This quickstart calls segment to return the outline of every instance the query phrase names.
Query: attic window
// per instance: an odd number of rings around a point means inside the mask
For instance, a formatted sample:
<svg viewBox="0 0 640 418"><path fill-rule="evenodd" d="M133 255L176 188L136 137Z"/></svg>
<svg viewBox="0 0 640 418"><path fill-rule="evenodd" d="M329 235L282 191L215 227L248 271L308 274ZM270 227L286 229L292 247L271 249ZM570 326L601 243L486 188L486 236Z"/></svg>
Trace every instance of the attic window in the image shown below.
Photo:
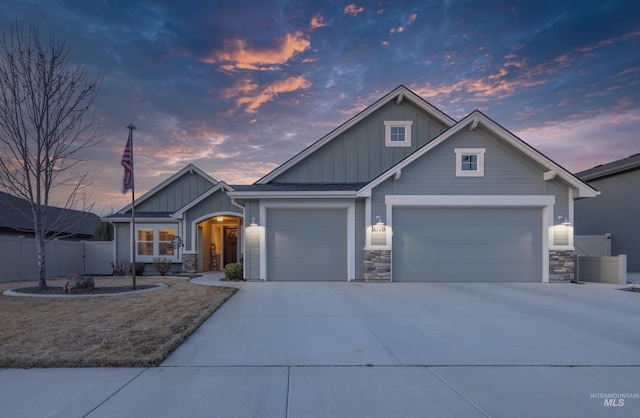
<svg viewBox="0 0 640 418"><path fill-rule="evenodd" d="M385 121L385 145L388 147L411 147L411 129L413 122L411 121Z"/></svg>
<svg viewBox="0 0 640 418"><path fill-rule="evenodd" d="M485 149L477 149L457 148L454 150L456 157L456 177L484 177L484 155L486 151Z"/></svg>

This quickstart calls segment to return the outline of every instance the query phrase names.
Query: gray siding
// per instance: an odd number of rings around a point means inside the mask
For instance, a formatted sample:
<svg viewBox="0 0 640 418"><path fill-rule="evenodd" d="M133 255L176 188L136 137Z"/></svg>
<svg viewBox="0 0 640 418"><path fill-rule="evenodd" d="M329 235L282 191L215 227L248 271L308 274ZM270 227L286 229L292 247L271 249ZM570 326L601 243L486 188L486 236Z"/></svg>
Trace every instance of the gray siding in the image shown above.
<svg viewBox="0 0 640 418"><path fill-rule="evenodd" d="M116 244L116 261L125 260L130 260L131 248L130 223L115 223L115 237L118 238L114 241Z"/></svg>
<svg viewBox="0 0 640 418"><path fill-rule="evenodd" d="M536 166L526 157L502 142L493 138L480 128L470 132L465 130L457 134L427 153L420 159L404 169L400 179L395 185L395 194L460 195L542 195L545 191L545 183L543 179L544 167ZM454 148L485 148L484 177L456 177Z"/></svg>
<svg viewBox="0 0 640 418"><path fill-rule="evenodd" d="M444 131L446 127L408 101L404 101L399 105L394 102L389 103L318 150L273 180L272 183L347 183L368 182L409 155ZM413 120L411 147L385 147L385 122L393 120Z"/></svg>
<svg viewBox="0 0 640 418"><path fill-rule="evenodd" d="M259 201L249 201L245 203L245 218L246 226L245 255L244 270L245 278L248 279L255 280L260 279L260 256L261 252L260 245L260 234L264 231L264 227L260 226L264 220L260 220L259 205ZM251 227L250 224L252 217L255 217L258 223L259 227Z"/></svg>
<svg viewBox="0 0 640 418"><path fill-rule="evenodd" d="M575 201L575 235L599 235L607 233L612 233L611 245L612 255L618 255L623 254L627 255L627 268L629 272L640 272L640 222L636 219L640 213L640 169L610 177L589 182L590 185L601 191L601 195L594 199L586 199Z"/></svg>
<svg viewBox="0 0 640 418"><path fill-rule="evenodd" d="M214 186L210 181L196 173L192 174L186 173L143 202L136 205L136 210L142 212L174 212L185 206L199 196Z"/></svg>

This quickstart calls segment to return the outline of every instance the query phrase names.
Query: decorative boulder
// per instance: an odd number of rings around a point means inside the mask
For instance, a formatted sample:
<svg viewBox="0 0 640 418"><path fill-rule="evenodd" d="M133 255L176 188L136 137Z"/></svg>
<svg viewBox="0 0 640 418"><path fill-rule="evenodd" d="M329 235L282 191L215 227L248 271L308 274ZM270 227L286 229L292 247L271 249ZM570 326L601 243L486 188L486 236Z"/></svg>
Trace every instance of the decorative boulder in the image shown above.
<svg viewBox="0 0 640 418"><path fill-rule="evenodd" d="M64 293L76 293L92 291L95 287L95 284L93 278L89 276L83 276L79 274L70 274L67 278L64 288Z"/></svg>

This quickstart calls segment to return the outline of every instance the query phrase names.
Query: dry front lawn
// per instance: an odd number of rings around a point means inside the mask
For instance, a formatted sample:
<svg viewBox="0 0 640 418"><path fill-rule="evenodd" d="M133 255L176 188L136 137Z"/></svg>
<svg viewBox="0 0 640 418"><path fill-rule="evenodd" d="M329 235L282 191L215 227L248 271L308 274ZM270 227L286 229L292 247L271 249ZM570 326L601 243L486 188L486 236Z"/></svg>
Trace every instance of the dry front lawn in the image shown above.
<svg viewBox="0 0 640 418"><path fill-rule="evenodd" d="M44 367L145 367L158 365L172 352L237 290L233 288L192 284L186 278L151 278L139 277L136 284L163 283L169 287L149 292L127 295L73 298L39 298L6 296L1 294L5 290L20 287L35 286L37 282L12 282L0 284L0 367L21 368ZM109 286L130 286L131 278L106 278L96 277L96 287ZM47 280L48 286L62 286L65 280Z"/></svg>

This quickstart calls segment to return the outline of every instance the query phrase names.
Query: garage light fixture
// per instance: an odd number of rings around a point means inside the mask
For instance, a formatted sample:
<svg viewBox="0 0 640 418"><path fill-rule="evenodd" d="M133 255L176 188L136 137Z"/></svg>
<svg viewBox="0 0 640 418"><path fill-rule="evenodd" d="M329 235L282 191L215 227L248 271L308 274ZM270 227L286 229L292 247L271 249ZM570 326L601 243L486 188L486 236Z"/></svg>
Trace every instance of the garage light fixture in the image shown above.
<svg viewBox="0 0 640 418"><path fill-rule="evenodd" d="M257 217L252 217L251 221L250 226L258 226L258 224L256 218Z"/></svg>
<svg viewBox="0 0 640 418"><path fill-rule="evenodd" d="M381 216L379 215L376 216L377 223L376 221L376 225L384 225L384 222Z"/></svg>
<svg viewBox="0 0 640 418"><path fill-rule="evenodd" d="M560 220L561 224L562 225L566 226L570 226L571 224L571 222L566 218L568 217L562 216L558 216L558 220Z"/></svg>

